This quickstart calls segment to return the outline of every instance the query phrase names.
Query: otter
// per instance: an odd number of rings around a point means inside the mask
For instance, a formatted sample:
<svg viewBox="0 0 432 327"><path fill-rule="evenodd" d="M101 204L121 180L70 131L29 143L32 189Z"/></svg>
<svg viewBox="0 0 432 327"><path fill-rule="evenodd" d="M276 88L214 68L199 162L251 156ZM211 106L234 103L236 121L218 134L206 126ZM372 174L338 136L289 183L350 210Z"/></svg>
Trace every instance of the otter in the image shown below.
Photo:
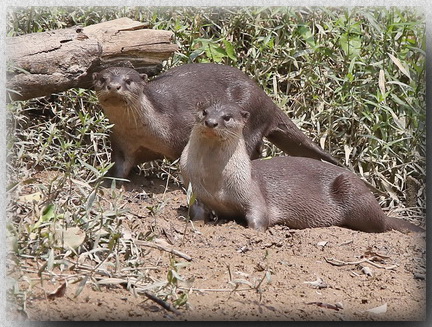
<svg viewBox="0 0 432 327"><path fill-rule="evenodd" d="M236 68L224 65L208 64L187 64L168 70L148 83L146 74L140 74L134 69L122 67L111 67L93 74L93 83L99 102L110 122L114 124L110 138L112 145L112 159L114 165L108 174L120 178L126 178L132 167L140 163L165 158L174 160L179 158L188 140L195 118L196 104L210 102L216 99L224 99L237 105L250 113L250 117L243 131L248 156L254 159L259 157L264 137L291 156L302 156L325 160L334 164L338 164L337 160L318 146L304 134L253 80Z"/></svg>
<svg viewBox="0 0 432 327"><path fill-rule="evenodd" d="M180 170L186 185L191 184L193 193L205 206L214 211L219 218L246 221L248 227L263 231L274 224L284 224L293 229L334 226L345 227L365 232L383 232L395 229L403 232L424 230L406 221L386 216L373 195L361 179L346 169L325 162L303 157L277 157L269 159L250 160L244 138L243 131L251 114L234 103L215 103L204 109L198 111L196 123L192 130L189 141L180 157Z"/></svg>

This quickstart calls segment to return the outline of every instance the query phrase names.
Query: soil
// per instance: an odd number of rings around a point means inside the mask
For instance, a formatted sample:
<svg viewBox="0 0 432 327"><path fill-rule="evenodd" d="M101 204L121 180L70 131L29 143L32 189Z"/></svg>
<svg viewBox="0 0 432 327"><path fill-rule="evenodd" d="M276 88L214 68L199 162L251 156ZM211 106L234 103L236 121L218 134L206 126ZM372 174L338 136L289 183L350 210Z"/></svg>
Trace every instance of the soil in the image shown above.
<svg viewBox="0 0 432 327"><path fill-rule="evenodd" d="M75 296L81 282L72 282L75 273L72 269L55 274L33 289L26 300L25 311L20 310L16 304L10 303L8 314L11 320L124 320L295 320L394 320L415 321L426 320L426 233L404 234L396 231L374 234L336 227L294 230L284 226L274 226L263 232L257 232L233 222L223 223L186 222L186 196L180 187L161 179L137 176L121 191L128 214L120 227L122 240L127 241L139 231L158 230L160 237L158 241L165 249L146 247L145 262L141 262L143 274L157 280L165 280L173 258L185 266L177 268L181 279L177 279L176 298L187 294L187 303L174 309L171 301L158 303L148 298L142 289L128 287L127 283L116 280L120 274L94 275L93 283L87 282L79 295ZM36 272L42 263L28 259L28 277L38 279ZM148 208L160 203L162 198L166 205L151 216ZM16 278L17 270L10 264L8 278ZM186 254L185 258L168 252L171 248ZM128 268L119 258L116 271ZM44 179L43 172L37 178Z"/></svg>

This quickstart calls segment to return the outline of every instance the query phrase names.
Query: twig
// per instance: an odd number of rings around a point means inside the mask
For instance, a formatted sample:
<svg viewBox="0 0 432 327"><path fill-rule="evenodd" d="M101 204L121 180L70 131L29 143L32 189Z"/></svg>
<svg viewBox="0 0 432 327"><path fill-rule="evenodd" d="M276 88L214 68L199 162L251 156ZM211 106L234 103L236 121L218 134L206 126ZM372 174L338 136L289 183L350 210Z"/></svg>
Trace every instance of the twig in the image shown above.
<svg viewBox="0 0 432 327"><path fill-rule="evenodd" d="M150 247L165 251L167 252L183 258L184 259L188 261L192 261L192 257L186 254L172 248L169 248L160 244L159 244L152 242L137 240L134 241L137 245Z"/></svg>
<svg viewBox="0 0 432 327"><path fill-rule="evenodd" d="M250 287L252 288L234 289L204 289L194 288L178 287L178 289L189 291L200 292L233 292L252 291L256 291L256 288Z"/></svg>
<svg viewBox="0 0 432 327"><path fill-rule="evenodd" d="M170 305L161 299L145 291L145 292L142 293L148 298L161 306L165 309L174 313L178 315L181 315L181 313Z"/></svg>
<svg viewBox="0 0 432 327"><path fill-rule="evenodd" d="M349 240L345 242L344 242L338 245L341 246L347 245L353 243L353 240Z"/></svg>
<svg viewBox="0 0 432 327"><path fill-rule="evenodd" d="M322 302L314 301L316 302L309 302L305 304L310 305L314 304L320 307L331 309L338 311L341 310L339 309L341 308L336 305L331 304Z"/></svg>
<svg viewBox="0 0 432 327"><path fill-rule="evenodd" d="M352 262L346 262L332 258L327 259L327 258L324 257L324 258L326 262L336 266L353 265L355 265L366 262L377 268L389 270L392 269L394 269L399 266L398 265L394 265L386 267L384 266L379 265L375 263L370 260L365 258L361 260Z"/></svg>
<svg viewBox="0 0 432 327"><path fill-rule="evenodd" d="M143 216L135 213L133 212L129 212L129 214L136 217L141 219L146 218L147 218L147 216Z"/></svg>

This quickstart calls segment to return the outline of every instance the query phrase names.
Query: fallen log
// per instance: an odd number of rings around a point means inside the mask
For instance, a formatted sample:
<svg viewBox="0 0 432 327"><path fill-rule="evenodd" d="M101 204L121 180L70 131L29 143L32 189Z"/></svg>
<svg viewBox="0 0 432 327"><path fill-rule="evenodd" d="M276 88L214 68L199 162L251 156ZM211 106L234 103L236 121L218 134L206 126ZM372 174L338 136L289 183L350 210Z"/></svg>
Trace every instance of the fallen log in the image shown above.
<svg viewBox="0 0 432 327"><path fill-rule="evenodd" d="M76 27L6 38L6 52L8 67L6 88L11 100L23 100L43 96L77 87L82 88L91 88L91 74L108 66L128 66L151 76L157 74L161 69L161 62L167 59L179 48L172 43L173 33L169 31L146 29L147 25L127 18L118 19L84 27Z"/></svg>

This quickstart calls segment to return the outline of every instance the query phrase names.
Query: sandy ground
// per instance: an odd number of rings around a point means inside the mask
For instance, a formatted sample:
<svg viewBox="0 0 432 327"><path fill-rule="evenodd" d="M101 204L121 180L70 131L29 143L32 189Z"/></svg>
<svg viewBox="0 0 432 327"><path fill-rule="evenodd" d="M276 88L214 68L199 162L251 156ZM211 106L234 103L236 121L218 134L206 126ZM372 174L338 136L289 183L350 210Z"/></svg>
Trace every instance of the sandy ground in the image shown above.
<svg viewBox="0 0 432 327"><path fill-rule="evenodd" d="M178 187L170 183L165 193L165 181L137 176L123 193L125 208L130 212L122 222L120 242L128 242L141 232L151 230L159 236L157 242L166 250L140 245L146 251L137 264L145 277L152 281L165 280L172 262L183 263L177 270L179 277L173 290L175 299L187 295L187 304L174 309L170 300L165 301L171 306L166 308L145 296L145 290L127 284L127 265L119 257L114 268L107 268L105 276L94 270L83 288L79 278L82 272L76 272L71 268L52 274L41 283L35 285L26 300L25 313L17 311L16 306L11 303L8 313L10 319L25 320L259 320L426 320L426 234L404 234L395 231L377 234L370 234L337 227L295 230L282 226L271 227L265 232L257 232L232 222L221 224L187 223L183 217L187 215L185 193ZM42 263L30 259L26 262L28 278L38 279L37 272ZM23 272L10 260L8 264L8 278L16 278ZM150 215L148 207L155 206L162 198L165 205L154 216ZM173 249L179 251L183 257L167 252ZM148 196L136 196L144 189ZM81 286L81 294L74 295ZM57 290L57 296L49 296Z"/></svg>

